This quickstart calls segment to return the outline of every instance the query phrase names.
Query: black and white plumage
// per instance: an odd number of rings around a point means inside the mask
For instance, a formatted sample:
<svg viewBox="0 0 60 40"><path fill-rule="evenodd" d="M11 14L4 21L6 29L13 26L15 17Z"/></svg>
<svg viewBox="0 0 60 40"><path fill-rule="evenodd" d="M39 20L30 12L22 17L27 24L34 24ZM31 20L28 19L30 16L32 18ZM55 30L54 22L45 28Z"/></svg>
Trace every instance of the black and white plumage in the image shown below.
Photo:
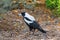
<svg viewBox="0 0 60 40"><path fill-rule="evenodd" d="M22 15L25 22L28 26L31 32L33 28L34 30L37 29L43 33L46 33L46 31L42 29L40 25L36 22L34 17L25 12L23 12L20 14L18 15Z"/></svg>

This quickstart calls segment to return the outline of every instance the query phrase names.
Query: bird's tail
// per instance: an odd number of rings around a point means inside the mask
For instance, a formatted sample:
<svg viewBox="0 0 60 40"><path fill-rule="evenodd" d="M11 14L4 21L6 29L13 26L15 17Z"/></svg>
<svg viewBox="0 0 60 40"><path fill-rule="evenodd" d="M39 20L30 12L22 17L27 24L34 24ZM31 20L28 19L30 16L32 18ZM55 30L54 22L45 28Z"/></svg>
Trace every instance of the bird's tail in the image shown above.
<svg viewBox="0 0 60 40"><path fill-rule="evenodd" d="M35 27L40 31L43 33L46 33L46 31L42 29L40 25L35 21L34 22L34 27Z"/></svg>
<svg viewBox="0 0 60 40"><path fill-rule="evenodd" d="M48 31L43 30L41 27L37 29L43 33L46 33Z"/></svg>

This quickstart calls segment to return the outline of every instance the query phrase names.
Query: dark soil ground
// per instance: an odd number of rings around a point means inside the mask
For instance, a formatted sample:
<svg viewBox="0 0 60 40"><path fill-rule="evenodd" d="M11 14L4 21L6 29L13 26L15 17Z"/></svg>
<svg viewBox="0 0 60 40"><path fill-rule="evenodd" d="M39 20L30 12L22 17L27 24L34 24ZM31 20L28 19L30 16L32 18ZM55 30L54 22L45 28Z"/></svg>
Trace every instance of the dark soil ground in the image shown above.
<svg viewBox="0 0 60 40"><path fill-rule="evenodd" d="M34 12L30 10L28 10L27 9L25 11L27 11L30 14L34 16L36 20L40 25L43 29L47 31L47 34L46 35L47 35L47 37L45 37L43 34L44 34L37 30L35 31L34 35L33 34L31 34L31 32L29 33L29 29L28 26L24 23L23 18L18 16L18 15L14 15L17 14L17 13L14 14L13 11L10 11L4 14L0 14L2 16L0 17L0 40L60 40L60 18L51 17L51 14L46 11L44 11L44 9L41 8L41 9L39 9L37 8L36 10L34 10ZM24 10L22 9L22 11ZM42 10L41 9L42 9Z"/></svg>

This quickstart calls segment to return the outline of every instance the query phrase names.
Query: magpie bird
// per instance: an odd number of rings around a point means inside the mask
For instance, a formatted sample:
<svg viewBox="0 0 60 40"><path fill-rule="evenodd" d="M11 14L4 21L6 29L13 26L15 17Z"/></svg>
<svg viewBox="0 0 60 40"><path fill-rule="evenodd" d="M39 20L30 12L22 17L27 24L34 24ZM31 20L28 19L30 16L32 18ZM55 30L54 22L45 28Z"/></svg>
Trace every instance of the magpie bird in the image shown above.
<svg viewBox="0 0 60 40"><path fill-rule="evenodd" d="M46 33L46 31L42 29L40 25L39 25L37 21L35 21L35 18L27 13L28 12L23 12L20 14L18 15L21 16L19 15L23 16L24 21L28 26L31 32L33 28L34 30L37 29L43 33Z"/></svg>

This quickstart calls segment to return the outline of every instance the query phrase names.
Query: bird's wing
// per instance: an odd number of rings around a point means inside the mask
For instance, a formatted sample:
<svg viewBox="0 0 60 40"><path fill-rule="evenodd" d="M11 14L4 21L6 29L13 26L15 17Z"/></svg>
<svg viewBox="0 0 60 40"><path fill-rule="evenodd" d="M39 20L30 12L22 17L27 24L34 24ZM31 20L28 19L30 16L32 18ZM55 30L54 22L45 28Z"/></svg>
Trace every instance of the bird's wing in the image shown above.
<svg viewBox="0 0 60 40"><path fill-rule="evenodd" d="M33 21L34 20L35 22L35 18L27 13L26 13L25 17L26 17L31 20Z"/></svg>
<svg viewBox="0 0 60 40"><path fill-rule="evenodd" d="M35 21L35 18L34 17L30 15L31 16L27 16L25 17L31 20L31 21Z"/></svg>
<svg viewBox="0 0 60 40"><path fill-rule="evenodd" d="M40 25L35 21L29 25L33 26L34 29L37 29L43 33L46 33L46 31L42 29Z"/></svg>
<svg viewBox="0 0 60 40"><path fill-rule="evenodd" d="M39 28L41 26L35 21L32 22L34 23L29 24L35 28Z"/></svg>
<svg viewBox="0 0 60 40"><path fill-rule="evenodd" d="M31 17L24 17L24 21L28 23L28 24L32 23L34 23L32 22L36 20L34 18L30 16Z"/></svg>
<svg viewBox="0 0 60 40"><path fill-rule="evenodd" d="M31 21L29 18L25 17L24 17L27 21Z"/></svg>
<svg viewBox="0 0 60 40"><path fill-rule="evenodd" d="M28 20L24 18L24 21L29 24L32 23L34 22L32 20L31 22L28 18Z"/></svg>
<svg viewBox="0 0 60 40"><path fill-rule="evenodd" d="M30 16L31 20L34 20L35 22L35 18L32 16Z"/></svg>

